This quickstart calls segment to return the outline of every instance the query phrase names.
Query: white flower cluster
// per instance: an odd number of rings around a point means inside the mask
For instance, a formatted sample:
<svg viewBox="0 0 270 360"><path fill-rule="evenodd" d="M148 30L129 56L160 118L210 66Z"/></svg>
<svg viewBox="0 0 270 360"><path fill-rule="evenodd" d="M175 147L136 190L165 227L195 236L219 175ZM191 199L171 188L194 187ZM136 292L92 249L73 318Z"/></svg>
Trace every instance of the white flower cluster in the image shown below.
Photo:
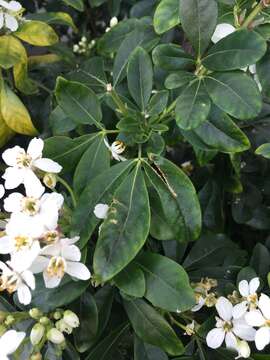
<svg viewBox="0 0 270 360"><path fill-rule="evenodd" d="M257 291L260 285L259 278L254 278L248 283L245 279L239 283L239 292L241 296L234 294L228 299L224 297L217 298L216 308L218 315L216 318L216 327L207 334L206 340L207 344L210 348L217 349L225 342L227 348L234 350L238 353L238 357L249 358L251 351L248 342L255 342L256 347L259 351L264 349L266 345L270 344L270 298L263 293L259 295Z"/></svg>
<svg viewBox="0 0 270 360"><path fill-rule="evenodd" d="M8 166L3 176L6 189L14 189L21 185L25 187L25 194L14 192L4 199L4 210L10 214L0 240L0 254L10 254L10 259L5 263L0 261L0 291L6 290L10 293L17 291L19 301L27 306L31 301L31 290L35 290L35 279L34 274L42 272L46 288L58 287L65 273L75 278L86 280L90 278L90 272L84 264L80 263L81 253L78 247L74 245L80 238L76 237L71 239L63 237L58 225L59 214L64 201L63 196L55 192L47 193L40 179L47 174L56 174L60 172L62 167L51 159L42 157L44 141L35 137L29 144L27 151L20 147L16 146L5 151L2 156L4 161ZM2 185L1 190L3 196L5 191Z"/></svg>
<svg viewBox="0 0 270 360"><path fill-rule="evenodd" d="M90 43L88 40L84 35L79 42L78 44L74 44L73 48L73 52L77 54L86 54L95 46L96 42L95 40L91 40Z"/></svg>
<svg viewBox="0 0 270 360"><path fill-rule="evenodd" d="M9 2L4 0L0 0L0 29L5 28L13 32L17 31L17 30L19 26L19 22L22 16L23 9L20 3L16 1L11 1Z"/></svg>

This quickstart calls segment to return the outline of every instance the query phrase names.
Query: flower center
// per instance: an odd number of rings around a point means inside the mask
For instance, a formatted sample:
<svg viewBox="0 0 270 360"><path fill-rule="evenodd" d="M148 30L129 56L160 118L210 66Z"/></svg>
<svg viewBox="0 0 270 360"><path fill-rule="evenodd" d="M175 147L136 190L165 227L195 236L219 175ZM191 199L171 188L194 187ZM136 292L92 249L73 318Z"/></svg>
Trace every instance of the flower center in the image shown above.
<svg viewBox="0 0 270 360"><path fill-rule="evenodd" d="M56 277L61 278L64 276L66 268L66 262L64 258L56 256L51 258L48 266L46 271L49 277L53 277L58 276Z"/></svg>
<svg viewBox="0 0 270 360"><path fill-rule="evenodd" d="M22 153L18 154L17 159L16 159L18 167L22 168L26 167L30 167L32 160L31 156L28 155L28 154L21 152Z"/></svg>
<svg viewBox="0 0 270 360"><path fill-rule="evenodd" d="M9 292L10 294L16 291L18 287L18 283L19 281L18 277L14 274L13 274L9 276L5 275L0 276L0 292L5 290Z"/></svg>
<svg viewBox="0 0 270 360"><path fill-rule="evenodd" d="M42 239L45 243L50 244L57 242L59 239L59 235L58 231L49 231L45 233Z"/></svg>
<svg viewBox="0 0 270 360"><path fill-rule="evenodd" d="M121 141L115 141L114 143L113 141L112 147L112 151L113 151L118 154L120 154L124 152L126 147L124 143Z"/></svg>
<svg viewBox="0 0 270 360"><path fill-rule="evenodd" d="M15 247L17 251L21 250L23 248L30 248L30 247L32 244L32 238L31 238L27 236L17 236L14 238L15 242Z"/></svg>
<svg viewBox="0 0 270 360"><path fill-rule="evenodd" d="M269 327L270 327L270 320L269 319L265 321L265 325Z"/></svg>
<svg viewBox="0 0 270 360"><path fill-rule="evenodd" d="M28 215L32 216L37 214L40 208L39 201L33 197L24 197L22 200L21 204L22 208L22 211Z"/></svg>
<svg viewBox="0 0 270 360"><path fill-rule="evenodd" d="M257 296L257 294L251 294L253 295L249 295L247 298L247 300L251 303L256 304L258 299Z"/></svg>
<svg viewBox="0 0 270 360"><path fill-rule="evenodd" d="M231 331L233 327L231 323L232 322L225 321L223 324L223 328L225 332L230 332Z"/></svg>

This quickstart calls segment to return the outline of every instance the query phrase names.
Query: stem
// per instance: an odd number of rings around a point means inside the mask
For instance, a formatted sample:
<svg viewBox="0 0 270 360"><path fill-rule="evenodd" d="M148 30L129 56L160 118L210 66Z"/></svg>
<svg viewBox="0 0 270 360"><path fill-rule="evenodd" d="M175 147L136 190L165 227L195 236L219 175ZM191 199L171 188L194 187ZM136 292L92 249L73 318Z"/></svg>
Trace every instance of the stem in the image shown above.
<svg viewBox="0 0 270 360"><path fill-rule="evenodd" d="M176 320L175 319L169 312L168 315L172 323L176 325L183 330L186 331L186 326L182 324Z"/></svg>
<svg viewBox="0 0 270 360"><path fill-rule="evenodd" d="M142 146L140 143L138 146L138 158L141 159L142 153Z"/></svg>
<svg viewBox="0 0 270 360"><path fill-rule="evenodd" d="M261 1L253 10L245 20L241 27L241 28L245 28L249 27L249 26L257 15L263 10L264 6L264 5Z"/></svg>
<svg viewBox="0 0 270 360"><path fill-rule="evenodd" d="M53 94L53 91L46 86L39 82L35 80L30 80L36 85L40 88L42 89L51 95Z"/></svg>
<svg viewBox="0 0 270 360"><path fill-rule="evenodd" d="M76 209L77 203L74 192L73 191L69 184L62 178L59 176L57 176L57 180L65 187L70 194L72 201L74 209L75 207Z"/></svg>
<svg viewBox="0 0 270 360"><path fill-rule="evenodd" d="M110 92L111 95L113 100L118 107L120 111L123 115L128 113L128 111L125 105L117 93L113 88Z"/></svg>

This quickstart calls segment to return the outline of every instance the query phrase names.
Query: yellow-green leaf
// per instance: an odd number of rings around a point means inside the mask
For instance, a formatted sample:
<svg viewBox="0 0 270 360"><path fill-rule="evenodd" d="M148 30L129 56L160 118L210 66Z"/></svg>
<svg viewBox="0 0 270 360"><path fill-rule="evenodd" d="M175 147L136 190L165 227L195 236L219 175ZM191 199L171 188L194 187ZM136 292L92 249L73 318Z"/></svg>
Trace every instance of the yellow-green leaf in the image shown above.
<svg viewBox="0 0 270 360"><path fill-rule="evenodd" d="M53 45L58 42L58 36L51 26L43 22L39 21L28 21L30 22L26 22L21 26L20 26L19 30L13 34L22 40L32 45L39 46L49 46Z"/></svg>
<svg viewBox="0 0 270 360"><path fill-rule="evenodd" d="M16 64L23 61L27 61L27 55L25 49L22 44L19 40L10 35L3 35L5 36L0 36L0 67L5 68L3 69L8 69L12 67Z"/></svg>
<svg viewBox="0 0 270 360"><path fill-rule="evenodd" d="M1 110L3 118L7 126L14 131L21 134L28 135L36 135L37 131L32 123L30 115L28 111L16 94L12 92L8 86L3 85L1 92Z"/></svg>
<svg viewBox="0 0 270 360"><path fill-rule="evenodd" d="M2 116L1 111L0 113L0 147L4 146L14 134L14 133L6 124Z"/></svg>
<svg viewBox="0 0 270 360"><path fill-rule="evenodd" d="M36 93L38 91L37 87L33 81L28 77L28 66L27 62L23 62L16 64L13 69L13 72L15 84L17 89L18 89L23 93L29 95Z"/></svg>

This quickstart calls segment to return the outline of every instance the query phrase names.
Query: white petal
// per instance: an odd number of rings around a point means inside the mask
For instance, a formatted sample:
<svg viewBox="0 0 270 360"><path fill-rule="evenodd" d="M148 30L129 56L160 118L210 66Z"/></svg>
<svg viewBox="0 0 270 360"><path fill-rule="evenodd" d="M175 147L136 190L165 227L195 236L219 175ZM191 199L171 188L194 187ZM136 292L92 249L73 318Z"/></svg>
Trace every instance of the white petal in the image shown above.
<svg viewBox="0 0 270 360"><path fill-rule="evenodd" d="M0 346L1 350L6 354L4 355L9 355L15 352L22 342L25 337L26 334L22 332L18 332L14 330L8 330L10 331L5 332L3 336L1 337L0 342Z"/></svg>
<svg viewBox="0 0 270 360"><path fill-rule="evenodd" d="M39 242L35 241L30 249L27 249L21 250L12 254L12 256L11 260L13 268L18 272L22 272L28 269L32 266L32 264L37 257L39 253L40 249Z"/></svg>
<svg viewBox="0 0 270 360"><path fill-rule="evenodd" d="M252 326L256 326L257 327L261 326L265 323L265 319L262 314L259 310L254 310L249 312L245 315L245 319L248 325Z"/></svg>
<svg viewBox="0 0 270 360"><path fill-rule="evenodd" d="M17 166L17 159L20 154L25 154L25 150L22 148L18 146L15 146L15 147L8 149L3 152L2 157L5 163L9 166L14 167L12 166Z"/></svg>
<svg viewBox="0 0 270 360"><path fill-rule="evenodd" d="M17 19L13 16L7 13L6 12L4 16L5 20L5 26L10 30L13 32L17 30L19 26Z"/></svg>
<svg viewBox="0 0 270 360"><path fill-rule="evenodd" d="M233 321L233 330L234 334L238 336L241 339L248 341L254 341L256 330L247 324L244 318L236 320Z"/></svg>
<svg viewBox="0 0 270 360"><path fill-rule="evenodd" d="M249 68L250 73L254 75L255 73L256 75L256 64L252 64L254 65L250 65Z"/></svg>
<svg viewBox="0 0 270 360"><path fill-rule="evenodd" d="M69 245L71 246L65 246L62 248L61 255L63 257L67 260L73 261L77 262L80 261L81 257L81 252L78 247L74 245Z"/></svg>
<svg viewBox="0 0 270 360"><path fill-rule="evenodd" d="M67 266L66 273L73 277L77 278L81 280L86 280L90 279L91 275L90 271L88 269L84 264L77 262L71 262L67 261Z"/></svg>
<svg viewBox="0 0 270 360"><path fill-rule="evenodd" d="M3 185L0 185L0 198L2 198L5 194L5 189Z"/></svg>
<svg viewBox="0 0 270 360"><path fill-rule="evenodd" d="M231 25L227 23L222 23L218 25L217 26L214 33L212 37L212 42L215 43L216 43L222 39L235 31L235 28Z"/></svg>
<svg viewBox="0 0 270 360"><path fill-rule="evenodd" d="M21 275L21 276L27 285L33 290L35 289L35 278L32 272L28 270L24 271Z"/></svg>
<svg viewBox="0 0 270 360"><path fill-rule="evenodd" d="M234 319L238 319L242 317L247 311L248 306L248 302L246 301L241 302L243 303L238 304L233 307L233 317Z"/></svg>
<svg viewBox="0 0 270 360"><path fill-rule="evenodd" d="M230 321L232 317L233 306L229 300L224 297L220 297L217 302L216 307L217 311L219 315L223 320Z"/></svg>
<svg viewBox="0 0 270 360"><path fill-rule="evenodd" d="M44 191L44 188L41 183L37 176L36 176L32 170L28 169L26 169L24 176L24 183L26 191L26 194L27 192L28 196L32 196L36 198L39 198Z"/></svg>
<svg viewBox="0 0 270 360"><path fill-rule="evenodd" d="M192 312L196 312L200 310L204 305L205 303L205 299L201 296L199 299L199 300L198 304L194 306L191 310Z"/></svg>
<svg viewBox="0 0 270 360"><path fill-rule="evenodd" d="M33 138L30 142L27 149L27 152L31 157L34 160L39 158L42 157L42 152L44 147L44 143L42 139L37 138Z"/></svg>
<svg viewBox="0 0 270 360"><path fill-rule="evenodd" d="M259 301L258 307L259 307L263 314L266 319L270 320L270 299L267 295L263 294L261 294Z"/></svg>
<svg viewBox="0 0 270 360"><path fill-rule="evenodd" d="M26 305L30 304L32 296L31 297L31 292L27 285L23 284L21 284L18 288L17 292L18 294L18 299L20 303Z"/></svg>
<svg viewBox="0 0 270 360"><path fill-rule="evenodd" d="M21 210L21 202L23 198L24 198L22 194L16 192L11 194L6 198L4 200L4 209L8 212L20 212Z"/></svg>
<svg viewBox="0 0 270 360"><path fill-rule="evenodd" d="M268 327L261 327L256 333L255 340L256 348L260 351L264 349L266 345L268 345L270 342L270 331Z"/></svg>
<svg viewBox="0 0 270 360"><path fill-rule="evenodd" d="M250 281L249 286L249 293L251 294L255 294L257 291L260 285L260 281L258 277L257 277L255 278L254 278Z"/></svg>
<svg viewBox="0 0 270 360"><path fill-rule="evenodd" d="M2 11L0 11L0 29L2 29L4 25L4 15Z"/></svg>
<svg viewBox="0 0 270 360"><path fill-rule="evenodd" d="M30 271L34 273L34 274L42 272L46 269L48 265L50 260L47 258L43 256L38 256L34 263L31 266Z"/></svg>
<svg viewBox="0 0 270 360"><path fill-rule="evenodd" d="M0 270L2 270L2 272L7 274L11 274L12 272L9 268L4 262L0 261Z"/></svg>
<svg viewBox="0 0 270 360"><path fill-rule="evenodd" d="M5 188L8 189L13 189L17 187L22 184L24 179L25 169L19 169L15 167L10 167L6 169L2 177L5 179Z"/></svg>
<svg viewBox="0 0 270 360"><path fill-rule="evenodd" d="M206 340L208 347L215 349L219 348L222 344L224 340L225 336L225 332L223 329L219 328L214 328L216 329L212 329L207 335Z"/></svg>
<svg viewBox="0 0 270 360"><path fill-rule="evenodd" d="M34 161L33 164L35 167L45 172L53 173L57 173L61 172L62 168L59 164L50 159L45 158L41 158Z"/></svg>
<svg viewBox="0 0 270 360"><path fill-rule="evenodd" d="M244 297L247 297L249 294L249 285L247 281L248 280L242 280L241 282L240 280L239 286L238 284L240 294Z"/></svg>
<svg viewBox="0 0 270 360"><path fill-rule="evenodd" d="M78 236L76 236L72 238L64 238L60 240L61 244L61 246L66 246L74 244L79 241L80 237Z"/></svg>
<svg viewBox="0 0 270 360"><path fill-rule="evenodd" d="M41 255L50 256L60 256L61 252L61 247L59 243L55 243L57 244L48 245L43 248L42 249L40 253Z"/></svg>
<svg viewBox="0 0 270 360"><path fill-rule="evenodd" d="M94 213L97 218L102 219L106 219L108 213L109 207L107 204L97 204L94 209Z"/></svg>
<svg viewBox="0 0 270 360"><path fill-rule="evenodd" d="M52 277L48 276L47 272L45 271L44 270L43 276L46 288L53 288L58 287L62 279L62 278L56 276Z"/></svg>
<svg viewBox="0 0 270 360"><path fill-rule="evenodd" d="M0 254L7 254L11 253L14 249L14 243L12 239L8 236L2 236L4 237L0 237Z"/></svg>
<svg viewBox="0 0 270 360"><path fill-rule="evenodd" d="M229 350L230 349L236 350L237 348L237 340L235 336L232 332L228 332L225 337L225 340L226 346Z"/></svg>
<svg viewBox="0 0 270 360"><path fill-rule="evenodd" d="M11 1L10 1L8 5L10 10L16 12L20 11L22 9L22 5L18 2L13 0Z"/></svg>

